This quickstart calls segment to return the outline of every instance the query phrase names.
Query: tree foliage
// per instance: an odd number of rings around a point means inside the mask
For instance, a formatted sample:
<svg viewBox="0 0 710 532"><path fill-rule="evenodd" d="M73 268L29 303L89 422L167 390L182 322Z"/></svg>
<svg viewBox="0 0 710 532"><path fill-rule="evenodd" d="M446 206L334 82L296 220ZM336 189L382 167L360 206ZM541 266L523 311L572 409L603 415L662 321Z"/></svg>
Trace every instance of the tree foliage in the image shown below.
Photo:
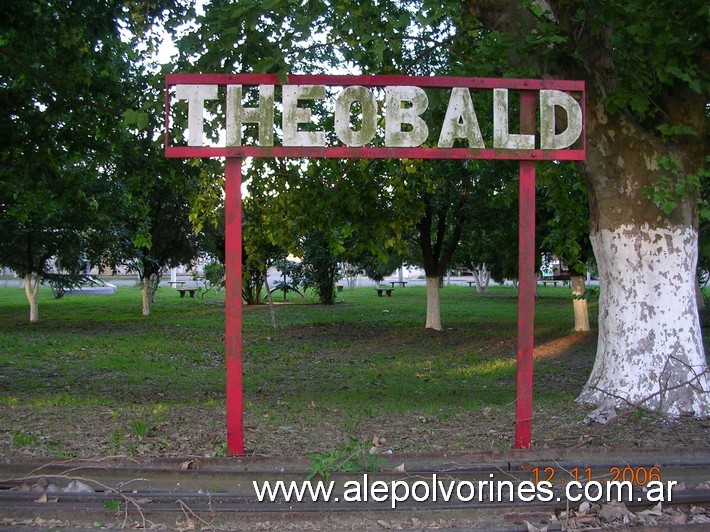
<svg viewBox="0 0 710 532"><path fill-rule="evenodd" d="M0 101L2 116L0 131L0 219L3 229L0 239L0 262L29 279L39 280L51 272L76 272L81 256L100 264L116 235L115 215L124 205L122 191L117 185L121 178L116 169L116 157L132 139L123 124L122 113L134 106L141 87L135 83L141 69L128 33L145 35L153 21L163 13L163 9L177 7L173 1L156 2L149 6L134 2L61 2L46 0L30 3L12 1L3 6L3 17L0 23Z"/></svg>

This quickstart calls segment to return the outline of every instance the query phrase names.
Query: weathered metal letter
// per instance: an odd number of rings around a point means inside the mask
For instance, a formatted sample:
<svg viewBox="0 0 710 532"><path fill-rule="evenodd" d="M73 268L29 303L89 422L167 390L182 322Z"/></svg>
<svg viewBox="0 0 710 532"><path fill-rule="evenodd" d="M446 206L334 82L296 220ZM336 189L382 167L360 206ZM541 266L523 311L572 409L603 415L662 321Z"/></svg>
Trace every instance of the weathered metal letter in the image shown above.
<svg viewBox="0 0 710 532"><path fill-rule="evenodd" d="M203 124L204 100L217 99L218 89L217 85L175 85L176 98L188 100L188 146L202 146L203 140Z"/></svg>
<svg viewBox="0 0 710 532"><path fill-rule="evenodd" d="M374 94L364 86L348 86L338 96L335 103L335 114L334 127L339 140L348 146L355 147L363 146L371 142L375 135L377 118L377 107ZM350 110L354 102L359 102L362 110L362 124L359 131L355 131L350 128Z"/></svg>
<svg viewBox="0 0 710 532"><path fill-rule="evenodd" d="M441 148L449 148L453 147L454 139L461 138L467 139L470 148L485 148L476 114L469 89L455 86L452 90L446 114L437 146Z"/></svg>
<svg viewBox="0 0 710 532"><path fill-rule="evenodd" d="M530 150L535 148L535 135L510 134L508 131L509 120L508 105L508 90L496 88L493 89L494 107L494 128L493 149L500 149Z"/></svg>
<svg viewBox="0 0 710 532"><path fill-rule="evenodd" d="M420 116L428 107L428 98L423 88L411 86L395 86L386 88L385 147L418 147L426 141L428 134L428 127L426 123ZM404 131L402 125L407 125L412 128L408 131ZM409 102L409 106L403 106L404 102Z"/></svg>
<svg viewBox="0 0 710 532"><path fill-rule="evenodd" d="M567 93L556 90L540 90L540 109L541 149L557 150L566 148L575 143L582 133L583 121L581 108L578 102ZM567 113L567 129L560 134L556 134L555 113L555 107L562 107Z"/></svg>
<svg viewBox="0 0 710 532"><path fill-rule="evenodd" d="M325 131L299 131L298 124L305 123L310 123L312 116L311 109L298 107L298 100L325 99L325 85L284 85L283 90L283 115L282 119L283 141L283 146L325 146Z"/></svg>
<svg viewBox="0 0 710 532"><path fill-rule="evenodd" d="M227 85L226 130L226 146L241 146L241 135L242 125L246 123L258 123L258 146L273 146L274 142L274 85L259 85L259 105L255 108L248 108L242 107L242 85Z"/></svg>

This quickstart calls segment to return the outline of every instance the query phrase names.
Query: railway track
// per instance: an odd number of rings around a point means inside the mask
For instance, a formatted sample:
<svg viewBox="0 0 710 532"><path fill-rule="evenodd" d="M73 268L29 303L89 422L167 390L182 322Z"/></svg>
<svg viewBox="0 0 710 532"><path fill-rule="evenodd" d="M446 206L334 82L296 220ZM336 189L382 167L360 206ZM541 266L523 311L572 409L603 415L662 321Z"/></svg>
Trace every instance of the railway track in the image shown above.
<svg viewBox="0 0 710 532"><path fill-rule="evenodd" d="M45 462L4 460L0 465L0 526L126 526L174 528L255 529L274 527L369 528L420 527L445 524L470 529L529 530L528 526L542 528L573 529L587 518L606 519L613 517L648 525L704 530L710 529L710 449L658 450L543 450L443 455L391 455L384 457L378 471L363 473L334 473L323 486L330 486L330 492L312 500L308 491L300 502L282 493L259 500L265 483L302 486L310 464L307 459L256 457L133 460L125 457ZM597 487L614 480L630 482L629 490L622 492L623 508L598 497ZM649 481L673 488L671 500L658 505L659 492L649 489ZM533 487L548 481L548 490L541 495Z"/></svg>

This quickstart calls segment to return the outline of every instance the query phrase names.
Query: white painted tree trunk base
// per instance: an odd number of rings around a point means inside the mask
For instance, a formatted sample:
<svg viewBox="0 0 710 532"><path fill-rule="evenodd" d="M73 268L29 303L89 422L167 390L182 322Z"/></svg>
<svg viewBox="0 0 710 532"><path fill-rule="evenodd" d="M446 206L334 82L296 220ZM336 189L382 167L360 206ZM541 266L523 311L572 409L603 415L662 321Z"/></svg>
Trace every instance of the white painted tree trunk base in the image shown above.
<svg viewBox="0 0 710 532"><path fill-rule="evenodd" d="M29 322L37 322L39 318L38 298L39 292L40 281L39 277L28 274L24 278L24 286L25 292L30 308L30 313Z"/></svg>
<svg viewBox="0 0 710 532"><path fill-rule="evenodd" d="M697 233L693 228L681 227L673 229L628 225L617 229L592 232L591 239L600 269L599 334L598 352L591 376L577 401L597 406L609 398L620 408L635 406L673 416L691 415L702 417L710 415L710 383L703 345L695 292L695 270L697 259Z"/></svg>
<svg viewBox="0 0 710 532"><path fill-rule="evenodd" d="M142 299L142 316L150 316L150 296L149 291L148 280L144 280L141 287Z"/></svg>
<svg viewBox="0 0 710 532"><path fill-rule="evenodd" d="M443 328L441 324L440 303L440 289L441 277L432 277L426 276L427 298L427 308L425 328L441 331Z"/></svg>
<svg viewBox="0 0 710 532"><path fill-rule="evenodd" d="M571 283L572 293L574 297L573 302L573 307L576 332L586 332L590 331L588 307L588 300L581 297L584 296L586 290L584 277L577 275L571 275Z"/></svg>

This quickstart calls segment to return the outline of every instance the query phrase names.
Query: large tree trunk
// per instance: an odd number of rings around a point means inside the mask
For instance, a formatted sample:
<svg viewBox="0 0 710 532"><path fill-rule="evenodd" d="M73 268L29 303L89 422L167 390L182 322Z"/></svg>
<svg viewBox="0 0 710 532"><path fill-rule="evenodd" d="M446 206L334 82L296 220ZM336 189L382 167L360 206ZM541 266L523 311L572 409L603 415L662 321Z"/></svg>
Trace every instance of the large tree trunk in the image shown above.
<svg viewBox="0 0 710 532"><path fill-rule="evenodd" d="M40 282L40 278L30 273L24 276L24 286L25 292L30 308L30 315L29 322L35 322L39 320L38 297Z"/></svg>
<svg viewBox="0 0 710 532"><path fill-rule="evenodd" d="M585 293L585 277L577 275L571 275L571 285L572 293L574 297L573 301L573 305L575 325L575 331L582 332L587 332L590 330L589 321L588 304L587 299L583 297Z"/></svg>
<svg viewBox="0 0 710 532"><path fill-rule="evenodd" d="M687 415L703 416L710 414L710 386L696 301L695 275L698 253L697 217L691 197L666 217L646 196L645 190L661 177L656 161L664 149L634 123L623 116L607 116L600 105L588 114L589 147L586 172L590 190L591 220L591 239L600 273L599 332L598 351L592 373L577 401L597 405L609 397L620 407L636 405L672 416Z"/></svg>
<svg viewBox="0 0 710 532"><path fill-rule="evenodd" d="M425 328L441 331L443 328L441 323L440 304L440 291L441 276L430 276L426 275L427 299L427 307Z"/></svg>
<svg viewBox="0 0 710 532"><path fill-rule="evenodd" d="M599 266L601 284L598 352L592 374L579 398L581 402L596 404L611 396L619 406L638 405L672 415L708 415L709 384L696 302L693 278L697 256L697 235L692 228L667 229L628 225L614 230L602 230L592 233L592 241Z"/></svg>

